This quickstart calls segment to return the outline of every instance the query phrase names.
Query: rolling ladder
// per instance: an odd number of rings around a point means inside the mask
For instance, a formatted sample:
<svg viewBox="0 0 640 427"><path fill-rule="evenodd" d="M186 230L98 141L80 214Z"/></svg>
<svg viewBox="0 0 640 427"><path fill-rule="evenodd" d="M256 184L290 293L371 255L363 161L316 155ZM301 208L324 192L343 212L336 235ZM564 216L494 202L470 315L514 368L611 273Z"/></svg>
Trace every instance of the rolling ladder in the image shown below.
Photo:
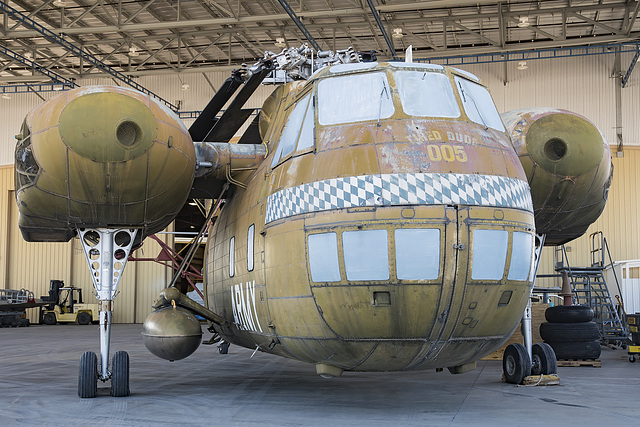
<svg viewBox="0 0 640 427"><path fill-rule="evenodd" d="M590 306L594 312L594 320L599 327L602 343L607 344L626 345L628 334L624 311L618 312L612 299L610 290L605 278L604 271L606 267L605 262L605 248L610 262L609 266L613 264L606 240L601 232L597 232L590 235L590 245L591 267L570 267L568 263L564 245L556 247L555 258L555 269L559 272L567 271L573 294L573 304ZM613 270L617 291L616 297L622 298L615 270Z"/></svg>

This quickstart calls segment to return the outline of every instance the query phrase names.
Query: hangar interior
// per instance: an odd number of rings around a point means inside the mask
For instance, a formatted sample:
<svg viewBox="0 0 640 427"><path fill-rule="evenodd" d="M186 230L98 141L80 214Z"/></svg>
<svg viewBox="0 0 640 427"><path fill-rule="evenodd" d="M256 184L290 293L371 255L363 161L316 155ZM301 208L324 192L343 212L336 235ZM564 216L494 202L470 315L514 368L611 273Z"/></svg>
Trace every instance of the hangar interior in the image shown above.
<svg viewBox="0 0 640 427"><path fill-rule="evenodd" d="M57 279L92 292L91 280L77 237L66 243L26 243L19 233L14 191L14 140L27 113L42 102L76 85L127 85L132 82L169 102L188 127L233 70L256 61L267 51L275 52L305 43L323 50L355 49L362 52L375 51L379 61L404 60L407 49L411 47L413 60L454 66L477 75L489 89L500 113L521 108L548 107L567 109L587 117L599 127L611 146L614 177L605 211L584 236L567 244L570 265L581 266L590 264L589 235L596 230L604 232L614 261L640 259L640 199L638 189L640 178L640 75L633 69L640 54L640 24L637 20L640 2L625 0L492 1L308 0L291 1L140 0L17 0L0 2L3 14L0 66L0 115L3 119L0 150L0 242L0 289L29 289L37 296L48 294L50 279ZM155 263L131 262L125 271L113 314L115 323L141 323L150 311L152 302L171 279L172 271ZM275 87L262 85L248 101L246 106L258 109ZM539 274L554 273L553 249L544 249ZM160 246L148 239L134 256L154 257ZM556 279L539 280L536 286L560 286ZM173 247L175 234L166 233L160 238ZM30 321L37 322L36 313L30 313Z"/></svg>

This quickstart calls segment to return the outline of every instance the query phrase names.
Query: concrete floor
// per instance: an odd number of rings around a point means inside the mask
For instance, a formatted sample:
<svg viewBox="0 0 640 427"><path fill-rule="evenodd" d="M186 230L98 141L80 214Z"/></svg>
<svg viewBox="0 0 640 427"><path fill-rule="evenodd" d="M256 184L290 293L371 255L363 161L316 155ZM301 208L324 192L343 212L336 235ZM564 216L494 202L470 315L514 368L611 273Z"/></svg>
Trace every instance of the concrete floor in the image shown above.
<svg viewBox="0 0 640 427"><path fill-rule="evenodd" d="M120 426L168 424L197 425L276 425L280 426L411 425L570 425L591 426L637 424L640 414L640 363L631 364L625 351L603 348L602 367L559 368L560 386L536 387L519 387L501 382L501 361L480 361L476 371L455 376L446 372L425 371L394 373L345 373L341 378L323 379L317 376L312 365L260 353L250 358L252 351L232 345L228 355L220 355L216 346L202 346L189 358L173 363L156 358L147 351L141 340L141 325L114 325L112 337L112 351L128 350L131 360L131 397L115 399L109 395L108 383L99 383L98 398L81 400L77 396L78 361L83 350L99 351L97 326L71 325L43 326L33 325L27 328L0 328L0 420L1 425L99 425Z"/></svg>

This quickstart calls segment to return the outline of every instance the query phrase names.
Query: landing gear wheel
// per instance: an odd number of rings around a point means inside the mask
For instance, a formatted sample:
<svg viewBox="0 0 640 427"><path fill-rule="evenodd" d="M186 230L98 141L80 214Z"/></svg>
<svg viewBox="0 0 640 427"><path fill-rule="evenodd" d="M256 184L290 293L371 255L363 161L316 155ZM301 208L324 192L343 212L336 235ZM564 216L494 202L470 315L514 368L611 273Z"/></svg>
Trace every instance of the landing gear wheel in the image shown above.
<svg viewBox="0 0 640 427"><path fill-rule="evenodd" d="M218 347L220 355L221 354L227 354L230 346L230 343L224 341L220 343Z"/></svg>
<svg viewBox="0 0 640 427"><path fill-rule="evenodd" d="M86 312L82 312L77 315L77 323L81 325L87 325L91 323L92 318L90 314Z"/></svg>
<svg viewBox="0 0 640 427"><path fill-rule="evenodd" d="M636 359L634 355L630 355L629 357L629 361L632 363L633 363L637 360Z"/></svg>
<svg viewBox="0 0 640 427"><path fill-rule="evenodd" d="M43 317L43 323L47 325L55 325L57 322L55 314L51 312L47 312L49 313L45 313Z"/></svg>
<svg viewBox="0 0 640 427"><path fill-rule="evenodd" d="M78 396L81 398L95 398L97 394L97 355L93 352L85 352L82 356L80 362L78 384Z"/></svg>
<svg viewBox="0 0 640 427"><path fill-rule="evenodd" d="M546 343L537 343L532 346L532 368L531 375L549 375L557 373L557 361L555 353L552 347Z"/></svg>
<svg viewBox="0 0 640 427"><path fill-rule="evenodd" d="M503 371L506 382L513 384L521 384L525 377L531 374L531 362L527 350L522 344L514 343L506 347L503 358Z"/></svg>
<svg viewBox="0 0 640 427"><path fill-rule="evenodd" d="M127 351L116 351L113 357L112 364L111 391L111 395L115 397L124 397L129 396L130 392L129 385L129 357Z"/></svg>

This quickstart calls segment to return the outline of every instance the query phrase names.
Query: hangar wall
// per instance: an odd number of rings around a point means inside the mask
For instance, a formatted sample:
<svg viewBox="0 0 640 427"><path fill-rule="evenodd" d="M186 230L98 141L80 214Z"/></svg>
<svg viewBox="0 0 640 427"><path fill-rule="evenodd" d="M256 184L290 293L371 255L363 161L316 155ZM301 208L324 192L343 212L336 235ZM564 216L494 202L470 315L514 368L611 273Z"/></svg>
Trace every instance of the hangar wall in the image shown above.
<svg viewBox="0 0 640 427"><path fill-rule="evenodd" d="M33 292L36 298L48 294L50 279L64 280L64 284L82 288L85 302L95 303L91 278L79 240L75 238L66 243L30 243L23 240L17 225L18 210L14 200L13 181L13 165L0 167L0 187L2 194L0 205L0 223L4 228L0 236L0 288L20 289L24 288ZM114 304L113 321L117 323L141 323L150 312L152 302L172 278L169 269L152 262L128 262L119 287L120 293ZM154 240L147 239L142 247L134 252L134 257L154 257L159 253L160 247ZM37 322L38 311L30 308L27 312L30 322ZM160 238L168 244L172 246L172 235L161 233Z"/></svg>
<svg viewBox="0 0 640 427"><path fill-rule="evenodd" d="M587 117L598 125L616 151L615 108L615 79L611 78L615 55L600 55L561 59L529 61L527 71L517 71L517 63L500 63L469 65L459 67L476 74L489 86L499 111L530 107L553 107L569 109ZM84 255L77 239L67 243L27 243L22 240L17 225L17 210L13 197L13 158L14 138L26 113L42 101L35 93L11 95L11 100L0 99L0 117L4 118L0 134L5 142L0 147L0 176L0 256L0 288L29 289L37 296L48 294L49 279L59 279L84 289L85 299L93 303L91 279L84 259ZM625 147L623 158L613 157L614 179L609 196L609 202L601 218L591 227L586 235L568 244L571 249L568 254L571 265L583 266L589 263L589 234L600 229L607 237L614 260L640 259L640 217L636 214L640 209L638 185L640 181L640 124L636 117L640 109L640 71L636 71L622 91L623 134ZM114 321L119 323L142 322L151 309L151 303L170 279L172 271L155 263L135 262L128 264L120 288L121 293L115 302ZM139 83L173 103L181 102L183 111L201 110L215 92L208 81L217 89L228 76L228 71L202 74L167 75L137 78ZM160 247L149 239L134 255L140 257L155 257ZM248 106L259 107L272 90L273 86L260 87L249 102ZM548 247L543 254L540 273L553 273L553 249ZM111 79L81 79L79 85L114 84ZM547 279L536 285L559 286L559 281ZM625 71L631 60L631 55L622 55L622 66ZM181 83L189 83L191 90L181 91ZM164 234L161 238L170 244L172 236ZM42 93L43 98L50 98L57 93ZM29 320L37 321L34 309Z"/></svg>

